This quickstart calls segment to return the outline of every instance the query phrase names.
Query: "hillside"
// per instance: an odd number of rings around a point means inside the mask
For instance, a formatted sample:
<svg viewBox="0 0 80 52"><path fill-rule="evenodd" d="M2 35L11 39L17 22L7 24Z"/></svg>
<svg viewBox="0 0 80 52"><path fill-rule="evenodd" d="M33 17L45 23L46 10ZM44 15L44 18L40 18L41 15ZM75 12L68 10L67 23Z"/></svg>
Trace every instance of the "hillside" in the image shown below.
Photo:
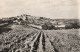
<svg viewBox="0 0 80 52"><path fill-rule="evenodd" d="M71 28L80 28L80 20L78 19L52 19L44 17L39 17L23 14L25 15L15 16L17 17L4 18L0 21L0 23L6 23L6 22L10 24L10 23L22 25L27 25L31 24L33 26L37 26L35 27L41 26L47 24L47 26L52 26L50 28L53 26L57 29L59 28L59 29L65 28L69 29L67 28L71 29L69 28L73 29ZM47 28L48 28L49 27L47 27ZM57 28L57 27L58 27L58 28Z"/></svg>
<svg viewBox="0 0 80 52"><path fill-rule="evenodd" d="M48 22L51 22L52 23L56 21L56 22L61 23L59 22L68 23L75 23L73 22L77 23L80 22L79 19L52 19L44 17L38 17L25 14L15 17L10 17L10 19L15 19L15 18L19 19L20 18L29 22L30 23L36 24L40 24Z"/></svg>

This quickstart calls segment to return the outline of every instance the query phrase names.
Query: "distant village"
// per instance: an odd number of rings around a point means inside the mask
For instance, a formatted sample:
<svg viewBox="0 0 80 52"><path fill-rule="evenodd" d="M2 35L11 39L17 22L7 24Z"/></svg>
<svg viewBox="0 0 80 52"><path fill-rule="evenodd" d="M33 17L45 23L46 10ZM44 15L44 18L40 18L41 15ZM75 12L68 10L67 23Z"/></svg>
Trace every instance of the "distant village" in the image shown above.
<svg viewBox="0 0 80 52"><path fill-rule="evenodd" d="M53 19L42 17L37 17L29 15L24 14L19 16L14 17L4 18L0 19L0 27L7 26L5 25L11 24L22 25L31 26L38 29L50 30L54 29L55 30L60 29L58 30L65 29L76 29L80 28L80 24L78 19Z"/></svg>

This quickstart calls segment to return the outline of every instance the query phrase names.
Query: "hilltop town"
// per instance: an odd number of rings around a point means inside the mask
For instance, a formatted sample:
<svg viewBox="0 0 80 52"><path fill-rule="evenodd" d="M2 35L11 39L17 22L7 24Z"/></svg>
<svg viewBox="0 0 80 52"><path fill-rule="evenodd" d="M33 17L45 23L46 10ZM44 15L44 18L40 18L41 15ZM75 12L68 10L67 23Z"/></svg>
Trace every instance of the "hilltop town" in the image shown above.
<svg viewBox="0 0 80 52"><path fill-rule="evenodd" d="M24 14L19 16L14 17L4 18L0 19L0 24L3 23L7 23L11 24L9 23L20 25L27 25L35 27L41 29L69 29L76 28L80 28L80 24L79 21L80 23L79 19L53 19L42 17L38 17Z"/></svg>

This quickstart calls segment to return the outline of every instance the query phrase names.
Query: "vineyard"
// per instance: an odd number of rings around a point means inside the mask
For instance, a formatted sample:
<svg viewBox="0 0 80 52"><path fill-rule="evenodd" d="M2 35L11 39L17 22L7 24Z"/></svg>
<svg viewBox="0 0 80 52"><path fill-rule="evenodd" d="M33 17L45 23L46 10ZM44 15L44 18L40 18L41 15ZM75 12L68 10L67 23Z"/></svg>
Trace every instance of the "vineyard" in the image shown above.
<svg viewBox="0 0 80 52"><path fill-rule="evenodd" d="M80 38L79 31L80 30L76 29L71 30L73 29L63 30L40 30L32 28L26 28L20 25L15 25L11 27L13 29L7 32L4 32L0 34L0 52L80 52Z"/></svg>

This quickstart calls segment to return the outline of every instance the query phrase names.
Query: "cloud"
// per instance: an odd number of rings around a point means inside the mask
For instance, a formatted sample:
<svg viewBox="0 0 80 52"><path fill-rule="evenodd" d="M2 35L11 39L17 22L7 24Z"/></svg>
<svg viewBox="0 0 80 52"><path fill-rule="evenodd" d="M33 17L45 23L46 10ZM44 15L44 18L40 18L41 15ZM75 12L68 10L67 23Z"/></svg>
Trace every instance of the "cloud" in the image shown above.
<svg viewBox="0 0 80 52"><path fill-rule="evenodd" d="M77 16L77 0L34 0L36 1L32 0L0 0L0 17L4 17L15 16L22 14L28 14L26 13L36 16L40 16L49 17L60 18L64 17L62 18L67 18L72 17L73 18Z"/></svg>

